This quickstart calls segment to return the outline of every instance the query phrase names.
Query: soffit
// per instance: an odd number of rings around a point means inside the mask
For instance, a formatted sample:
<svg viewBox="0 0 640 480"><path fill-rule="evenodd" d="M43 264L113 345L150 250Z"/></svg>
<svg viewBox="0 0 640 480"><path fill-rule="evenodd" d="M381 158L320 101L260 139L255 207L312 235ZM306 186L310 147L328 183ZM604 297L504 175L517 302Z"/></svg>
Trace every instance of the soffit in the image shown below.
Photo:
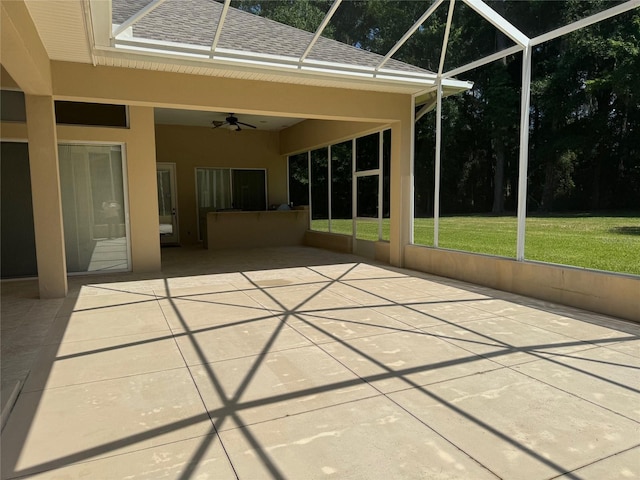
<svg viewBox="0 0 640 480"><path fill-rule="evenodd" d="M213 121L224 122L231 112L214 112L174 109L162 108L154 108L154 115L155 123L162 125L174 125L195 126L213 128ZM304 120L303 118L281 117L247 114L240 114L235 115L239 121L255 126L256 130L279 131L296 124ZM220 126L221 129L235 130L235 127L227 126ZM242 126L242 130L252 131L250 127Z"/></svg>
<svg viewBox="0 0 640 480"><path fill-rule="evenodd" d="M43 44L51 60L58 60L85 63L92 63L89 39L85 26L84 12L81 0L25 0L27 7L37 29Z"/></svg>

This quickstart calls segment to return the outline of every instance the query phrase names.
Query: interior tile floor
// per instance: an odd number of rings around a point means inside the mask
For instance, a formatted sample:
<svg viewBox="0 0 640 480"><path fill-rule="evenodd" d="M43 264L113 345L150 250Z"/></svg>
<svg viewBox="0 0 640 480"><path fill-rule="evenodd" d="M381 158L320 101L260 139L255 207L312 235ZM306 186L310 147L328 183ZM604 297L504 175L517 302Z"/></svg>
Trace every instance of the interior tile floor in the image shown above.
<svg viewBox="0 0 640 480"><path fill-rule="evenodd" d="M333 478L340 479L617 479L640 478L640 325L461 282L378 264L359 257L299 247L220 252L183 248L163 249L163 273L158 275L110 275L69 278L70 294L63 300L38 300L35 281L2 283L2 392L5 405L13 392L20 392L2 432L2 478L193 479Z"/></svg>

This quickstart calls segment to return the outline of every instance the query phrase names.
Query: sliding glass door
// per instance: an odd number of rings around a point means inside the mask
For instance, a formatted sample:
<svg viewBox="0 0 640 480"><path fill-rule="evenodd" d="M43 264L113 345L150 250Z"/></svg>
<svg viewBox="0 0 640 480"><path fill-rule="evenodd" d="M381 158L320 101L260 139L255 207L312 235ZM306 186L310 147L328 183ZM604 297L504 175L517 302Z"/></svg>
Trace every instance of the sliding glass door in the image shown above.
<svg viewBox="0 0 640 480"><path fill-rule="evenodd" d="M62 202L67 268L68 273L79 272L130 271L130 264L124 167L122 147L118 145L59 145L60 180L62 193Z"/></svg>

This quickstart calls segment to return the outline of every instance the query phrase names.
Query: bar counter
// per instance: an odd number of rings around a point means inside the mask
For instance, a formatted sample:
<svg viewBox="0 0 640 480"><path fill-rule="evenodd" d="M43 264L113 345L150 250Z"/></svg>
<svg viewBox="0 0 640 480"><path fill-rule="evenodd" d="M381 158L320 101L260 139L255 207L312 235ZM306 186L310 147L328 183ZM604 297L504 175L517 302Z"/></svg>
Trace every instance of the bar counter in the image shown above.
<svg viewBox="0 0 640 480"><path fill-rule="evenodd" d="M210 249L243 248L302 245L305 232L309 226L309 212L308 207L297 207L291 210L243 211L223 211L207 213L207 229L204 240L204 247Z"/></svg>

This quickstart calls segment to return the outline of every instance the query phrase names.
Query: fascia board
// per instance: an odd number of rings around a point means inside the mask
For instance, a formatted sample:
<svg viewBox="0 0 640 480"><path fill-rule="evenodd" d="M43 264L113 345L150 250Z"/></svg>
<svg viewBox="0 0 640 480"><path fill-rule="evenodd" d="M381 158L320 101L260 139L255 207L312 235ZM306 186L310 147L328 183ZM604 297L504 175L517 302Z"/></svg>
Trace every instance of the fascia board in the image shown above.
<svg viewBox="0 0 640 480"><path fill-rule="evenodd" d="M368 84L378 87L370 90L379 90L385 86L400 87L407 87L407 93L419 92L435 84L435 80L432 74L416 75L411 72L394 71L376 72L372 69L362 68L353 68L347 65L314 62L301 65L291 62L287 62L288 58L284 58L282 62L275 62L268 59L260 60L260 56L255 55L238 57L215 55L212 59L200 54L194 53L190 55L185 52L170 54L163 50L156 50L150 45L142 51L140 47L131 50L126 47L96 47L95 51L96 55L106 58L114 58L144 61L169 65L187 65L191 67L212 69L212 76L216 76L215 71L228 70L251 72L258 74L273 74L283 76L303 77L307 78L314 77L320 80L338 80L348 88L350 83L354 82ZM462 81L460 88L465 89L467 84ZM285 83L287 78L282 78Z"/></svg>
<svg viewBox="0 0 640 480"><path fill-rule="evenodd" d="M470 90L473 86L473 82L464 81L449 79L442 79L443 97L455 95ZM433 101L434 102L431 109L435 108L436 85L433 86L433 87L418 94L415 99L416 106L421 106Z"/></svg>

